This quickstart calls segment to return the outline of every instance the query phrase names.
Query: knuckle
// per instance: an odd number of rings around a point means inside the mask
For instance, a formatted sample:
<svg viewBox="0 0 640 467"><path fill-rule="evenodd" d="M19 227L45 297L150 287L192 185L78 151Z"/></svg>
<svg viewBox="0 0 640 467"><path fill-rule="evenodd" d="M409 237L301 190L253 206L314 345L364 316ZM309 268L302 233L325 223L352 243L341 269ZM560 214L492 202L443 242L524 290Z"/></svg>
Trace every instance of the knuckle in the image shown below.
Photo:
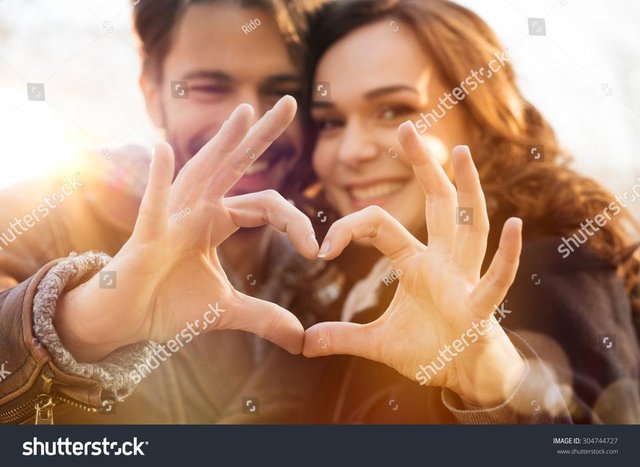
<svg viewBox="0 0 640 467"><path fill-rule="evenodd" d="M384 218L386 214L387 214L385 210L379 206L376 205L372 205L365 208L364 211L366 214L376 219L380 219Z"/></svg>
<svg viewBox="0 0 640 467"><path fill-rule="evenodd" d="M364 209L365 211L373 216L383 216L386 211L379 206L375 205L365 207Z"/></svg>
<svg viewBox="0 0 640 467"><path fill-rule="evenodd" d="M447 184L443 183L434 188L433 195L435 199L444 202L451 200L455 200L457 197L457 192L454 186L450 183Z"/></svg>
<svg viewBox="0 0 640 467"><path fill-rule="evenodd" d="M272 189L267 189L262 192L262 195L267 202L273 204L278 204L285 200L284 199L276 190Z"/></svg>
<svg viewBox="0 0 640 467"><path fill-rule="evenodd" d="M330 227L327 234L338 231L341 231L349 226L351 219L351 215L347 215L347 216L341 218L335 221Z"/></svg>

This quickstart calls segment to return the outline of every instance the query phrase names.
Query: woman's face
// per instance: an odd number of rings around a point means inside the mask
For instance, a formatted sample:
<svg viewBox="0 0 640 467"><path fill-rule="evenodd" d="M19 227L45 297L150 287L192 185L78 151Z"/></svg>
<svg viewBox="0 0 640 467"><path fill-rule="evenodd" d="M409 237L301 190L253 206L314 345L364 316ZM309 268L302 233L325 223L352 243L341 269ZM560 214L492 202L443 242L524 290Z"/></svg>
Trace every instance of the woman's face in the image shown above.
<svg viewBox="0 0 640 467"><path fill-rule="evenodd" d="M315 78L312 117L319 127L319 137L313 156L313 165L330 203L343 216L371 205L377 205L383 208L414 233L425 226L425 197L397 140L397 127L406 120L418 121L421 112L428 112L439 106L440 100L449 90L441 81L429 58L408 26L388 19L357 29L331 47L319 62ZM457 144L469 144L470 133L467 114L461 103L447 111L423 136L433 154L449 173L449 153Z"/></svg>

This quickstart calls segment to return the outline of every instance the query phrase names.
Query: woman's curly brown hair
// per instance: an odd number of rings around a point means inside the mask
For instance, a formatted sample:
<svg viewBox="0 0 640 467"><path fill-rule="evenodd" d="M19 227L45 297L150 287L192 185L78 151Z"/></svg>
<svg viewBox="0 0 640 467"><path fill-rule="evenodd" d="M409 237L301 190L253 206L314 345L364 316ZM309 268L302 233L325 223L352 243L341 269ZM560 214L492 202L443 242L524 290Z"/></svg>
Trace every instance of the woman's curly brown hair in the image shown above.
<svg viewBox="0 0 640 467"><path fill-rule="evenodd" d="M572 236L584 221L604 212L614 201L614 197L597 182L581 175L569 168L570 156L561 149L554 131L536 108L524 98L517 86L513 69L507 61L503 68L466 97L463 103L477 125L481 136L470 145L486 195L490 219L493 225L499 225L512 215L524 219L525 236L549 235ZM493 30L478 16L468 9L447 0L341 0L324 3L312 14L309 21L307 80L310 88L318 61L331 46L357 28L384 19L395 20L411 28L440 73L444 83L452 89L468 77L470 70L479 69L504 50ZM621 208L618 215L612 218L589 242L589 247L615 266L625 282L636 316L640 318L640 290L638 244L638 224L626 210ZM290 185L298 192L309 188L315 181L308 158L301 162ZM543 160L532 160L528 153L533 145L543 152Z"/></svg>

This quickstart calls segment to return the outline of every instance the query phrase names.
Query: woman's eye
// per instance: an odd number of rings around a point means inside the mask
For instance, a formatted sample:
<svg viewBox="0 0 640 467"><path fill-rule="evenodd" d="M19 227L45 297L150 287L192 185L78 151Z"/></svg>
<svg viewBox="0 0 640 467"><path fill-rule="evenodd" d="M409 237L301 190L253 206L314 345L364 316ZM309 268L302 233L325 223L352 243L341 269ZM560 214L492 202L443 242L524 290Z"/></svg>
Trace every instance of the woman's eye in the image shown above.
<svg viewBox="0 0 640 467"><path fill-rule="evenodd" d="M339 119L333 119L327 118L329 119L322 119L316 120L316 124L317 128L321 131L329 131L343 126L343 122Z"/></svg>
<svg viewBox="0 0 640 467"><path fill-rule="evenodd" d="M388 121L394 121L398 119L414 112L414 110L407 106L390 106L384 108L380 113L380 119Z"/></svg>

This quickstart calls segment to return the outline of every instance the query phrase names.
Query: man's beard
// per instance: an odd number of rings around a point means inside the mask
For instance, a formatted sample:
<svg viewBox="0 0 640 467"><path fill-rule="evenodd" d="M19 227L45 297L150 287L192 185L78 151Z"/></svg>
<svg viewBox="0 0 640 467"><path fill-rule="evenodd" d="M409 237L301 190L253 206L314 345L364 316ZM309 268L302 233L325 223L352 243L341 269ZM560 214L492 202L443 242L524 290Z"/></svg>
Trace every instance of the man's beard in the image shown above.
<svg viewBox="0 0 640 467"><path fill-rule="evenodd" d="M268 177L269 173L280 168L282 164L290 165L289 162L296 157L298 151L293 142L287 136L282 136L275 141L270 146L255 162L268 165L265 171L265 176ZM189 140L186 146L186 150L183 150L179 140L173 132L167 132L167 140L174 150L175 156L175 168L174 179L189 161L193 157L211 140L207 136L198 135ZM273 188L279 191L283 180L274 180L275 186L270 186L265 188ZM279 178L284 179L287 173Z"/></svg>

